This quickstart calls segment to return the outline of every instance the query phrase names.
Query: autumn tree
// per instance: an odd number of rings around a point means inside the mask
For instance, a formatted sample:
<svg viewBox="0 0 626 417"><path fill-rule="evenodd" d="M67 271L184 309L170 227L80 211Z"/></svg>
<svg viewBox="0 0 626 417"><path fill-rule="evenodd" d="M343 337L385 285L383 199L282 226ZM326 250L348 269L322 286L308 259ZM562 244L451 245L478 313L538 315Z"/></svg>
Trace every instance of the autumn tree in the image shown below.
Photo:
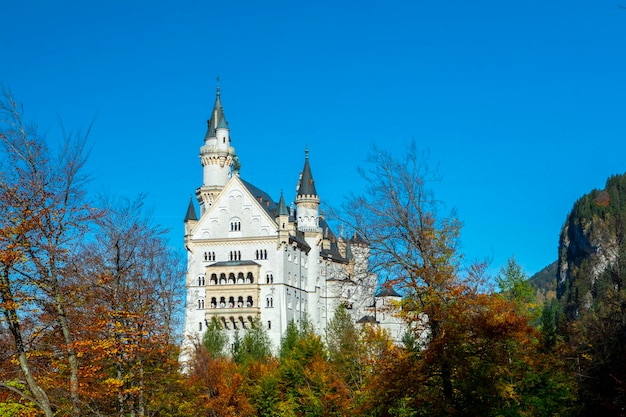
<svg viewBox="0 0 626 417"><path fill-rule="evenodd" d="M291 330L282 341L279 371L280 375L279 382L280 401L276 404L277 415L312 416L336 416L349 415L350 405L348 388L343 380L332 367L328 359L328 354L321 337L312 331L306 319L299 328L294 324L290 324Z"/></svg>
<svg viewBox="0 0 626 417"><path fill-rule="evenodd" d="M82 174L86 156L85 149L87 134L65 133L58 152L51 150L45 137L40 134L35 125L26 123L22 118L23 110L16 102L9 91L5 91L0 104L0 144L2 148L0 184L0 289L2 314L12 340L12 349L29 393L4 382L4 388L17 392L34 403L48 416L54 415L54 409L38 371L55 369L45 360L51 357L40 349L54 353L63 364L65 380L53 382L54 390L67 392L70 399L71 414L80 416L79 381L79 360L75 347L75 338L68 315L74 299L67 281L67 272L76 248L88 225L98 215L86 203L84 185L86 177ZM57 344L43 348L35 343L43 340ZM34 367L35 362L42 365L38 368Z"/></svg>
<svg viewBox="0 0 626 417"><path fill-rule="evenodd" d="M160 386L161 377L176 372L175 348L176 306L181 304L182 267L178 258L168 247L165 241L165 231L152 222L149 212L144 205L144 195L134 200L124 199L103 199L101 205L104 209L104 215L96 221L90 239L81 246L81 261L76 263L75 272L79 290L85 299L84 307L77 312L83 325L80 343L82 353L89 358L89 367L81 368L90 383L85 396L91 400L92 408L104 407L103 411L113 408L119 415L130 414L141 416L148 414L151 393Z"/></svg>
<svg viewBox="0 0 626 417"><path fill-rule="evenodd" d="M446 210L441 201L437 200L432 187L439 177L428 165L425 156L418 153L413 143L401 159L379 148L373 148L367 169L360 171L367 184L364 194L352 196L344 205L339 215L342 221L366 240L370 244L373 268L386 283L396 288L403 296L399 312L412 332L415 349L395 351L378 369L386 379L376 379L369 385L373 392L370 410L386 410L374 415L388 415L393 410L422 415L489 415L497 410L511 410L520 404L521 390L525 385L522 380L535 370L528 362L539 345L536 332L529 324L528 319L514 301L489 292L485 262L466 263L459 249L461 225L454 210ZM386 403L381 409L377 398ZM512 374L514 368L524 373ZM511 367L514 361L519 367Z"/></svg>

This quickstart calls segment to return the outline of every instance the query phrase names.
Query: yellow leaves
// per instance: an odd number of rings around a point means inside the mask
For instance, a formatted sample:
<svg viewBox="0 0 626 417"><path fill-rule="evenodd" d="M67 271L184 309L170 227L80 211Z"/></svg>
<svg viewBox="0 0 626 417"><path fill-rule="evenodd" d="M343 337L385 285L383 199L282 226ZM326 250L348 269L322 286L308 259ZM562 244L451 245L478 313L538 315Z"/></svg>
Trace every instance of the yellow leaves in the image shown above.
<svg viewBox="0 0 626 417"><path fill-rule="evenodd" d="M103 381L103 384L109 389L119 390L124 384L124 381L116 378L108 378Z"/></svg>

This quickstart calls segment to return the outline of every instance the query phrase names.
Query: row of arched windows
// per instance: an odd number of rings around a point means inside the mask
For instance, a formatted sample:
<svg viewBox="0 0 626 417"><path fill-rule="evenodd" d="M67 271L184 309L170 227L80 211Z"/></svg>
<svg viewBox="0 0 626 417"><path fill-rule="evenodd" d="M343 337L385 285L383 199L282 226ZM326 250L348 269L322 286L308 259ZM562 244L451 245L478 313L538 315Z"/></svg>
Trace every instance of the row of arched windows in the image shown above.
<svg viewBox="0 0 626 417"><path fill-rule="evenodd" d="M239 272L236 276L235 273L229 273L228 275L225 273L220 273L219 276L215 273L211 274L209 281L209 285L222 285L245 284L253 284L255 280L252 272L248 272L245 275L243 272ZM273 284L274 282L273 273L266 273L266 284ZM201 275L203 276L198 276L197 283L198 281L198 286L205 286L205 276Z"/></svg>
<svg viewBox="0 0 626 417"><path fill-rule="evenodd" d="M209 306L211 309L222 308L249 308L254 307L254 302L252 296L248 296L244 300L244 296L239 296L237 297L233 296L227 297L212 297Z"/></svg>
<svg viewBox="0 0 626 417"><path fill-rule="evenodd" d="M209 281L209 285L222 285L245 284L254 284L254 276L252 272L248 272L247 274L240 272L236 275L232 272L227 275L226 273L220 273L219 276L215 273L211 274ZM202 277L203 281L205 279Z"/></svg>
<svg viewBox="0 0 626 417"><path fill-rule="evenodd" d="M230 224L230 231L240 231L241 229L241 222L239 221L232 221Z"/></svg>
<svg viewBox="0 0 626 417"><path fill-rule="evenodd" d="M268 260L268 254L266 249L257 249L255 251L254 260ZM203 252L203 258L204 262L213 262L217 261L216 253L213 251ZM230 251L228 259L230 261L236 261L242 259L241 251Z"/></svg>
<svg viewBox="0 0 626 417"><path fill-rule="evenodd" d="M227 299L224 297L219 297L219 303L218 301L218 297L211 297L210 307L211 309L220 308L249 308L254 306L253 297L249 296L244 300L244 296L239 296L235 299L236 297L232 296ZM274 308L273 297L266 297L266 308ZM198 299L198 309L205 309L205 299Z"/></svg>

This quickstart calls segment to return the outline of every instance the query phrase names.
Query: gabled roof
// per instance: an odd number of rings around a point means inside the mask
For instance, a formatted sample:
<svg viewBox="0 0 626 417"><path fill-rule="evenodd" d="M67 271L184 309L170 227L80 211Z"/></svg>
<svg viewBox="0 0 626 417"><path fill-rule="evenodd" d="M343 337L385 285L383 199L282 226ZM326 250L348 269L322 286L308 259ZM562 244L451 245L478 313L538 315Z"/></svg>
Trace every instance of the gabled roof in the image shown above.
<svg viewBox="0 0 626 417"><path fill-rule="evenodd" d="M250 193L264 209L272 218L276 217L278 209L278 204L274 202L269 194L246 181L241 178L240 179L242 183Z"/></svg>

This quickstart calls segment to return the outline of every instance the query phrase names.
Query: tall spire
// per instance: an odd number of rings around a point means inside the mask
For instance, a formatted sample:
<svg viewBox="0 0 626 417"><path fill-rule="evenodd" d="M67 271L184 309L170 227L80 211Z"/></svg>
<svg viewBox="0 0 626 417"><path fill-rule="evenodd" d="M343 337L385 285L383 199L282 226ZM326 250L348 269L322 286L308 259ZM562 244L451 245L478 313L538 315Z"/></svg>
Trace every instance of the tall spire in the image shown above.
<svg viewBox="0 0 626 417"><path fill-rule="evenodd" d="M221 101L221 91L218 77L215 101L204 140L204 144L200 149L200 157L203 168L203 181L202 185L196 192L197 197L200 204L200 215L203 215L219 193L227 183L231 177L233 170L237 171L239 166L234 148L231 144L230 131L224 113Z"/></svg>
<svg viewBox="0 0 626 417"><path fill-rule="evenodd" d="M289 216L289 211L286 205L283 194L282 190L281 189L281 194L278 206L278 209L277 214L280 216Z"/></svg>
<svg viewBox="0 0 626 417"><path fill-rule="evenodd" d="M221 95L220 91L219 76L216 91L216 97L213 109L211 115L211 117L208 121L208 128L207 132L205 136L205 140L212 137L216 137L216 130L219 128L223 128L228 129L228 123L225 117L224 112L221 101Z"/></svg>
<svg viewBox="0 0 626 417"><path fill-rule="evenodd" d="M309 163L308 155L309 153L308 146L305 151L305 162L298 187L297 195L300 196L308 195L311 196L316 196L317 194Z"/></svg>
<svg viewBox="0 0 626 417"><path fill-rule="evenodd" d="M198 220L197 216L193 202L193 198L191 196L187 212L185 218L185 222L192 220L193 221Z"/></svg>
<svg viewBox="0 0 626 417"><path fill-rule="evenodd" d="M296 207L297 229L304 232L311 232L318 233L322 230L319 227L319 207L320 199L316 191L315 186L308 159L308 147L305 152L305 164L299 180L296 198Z"/></svg>

